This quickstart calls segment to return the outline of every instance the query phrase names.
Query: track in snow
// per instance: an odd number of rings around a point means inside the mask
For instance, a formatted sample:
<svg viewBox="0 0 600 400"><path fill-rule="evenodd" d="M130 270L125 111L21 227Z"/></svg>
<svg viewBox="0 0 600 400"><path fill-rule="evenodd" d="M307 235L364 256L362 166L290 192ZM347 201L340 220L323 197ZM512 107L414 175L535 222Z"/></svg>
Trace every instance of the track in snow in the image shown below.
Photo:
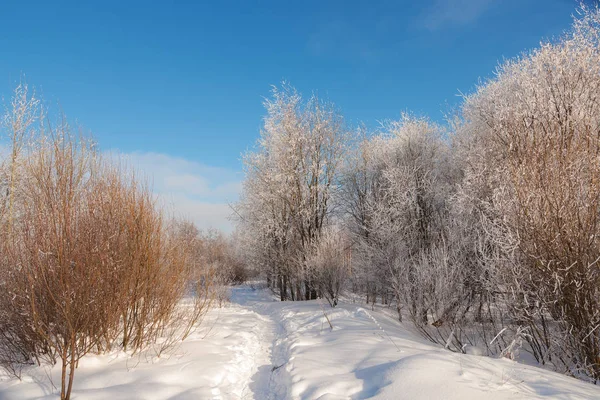
<svg viewBox="0 0 600 400"><path fill-rule="evenodd" d="M271 362L271 347L277 328L269 317L254 310L253 303L262 304L270 301L269 295L263 291L256 291L248 286L232 288L232 302L210 310L199 328L179 346L156 358L151 351L133 357L123 353L98 356L88 356L80 361L80 366L76 372L73 394L73 400L131 400L135 399L154 400L223 399L267 399ZM56 399L59 392L60 368L39 367L28 370L21 381L0 375L0 400Z"/></svg>
<svg viewBox="0 0 600 400"><path fill-rule="evenodd" d="M507 360L451 353L424 340L384 313L365 309L359 304L342 304L334 309L319 301L301 302L279 302L267 291L244 285L231 289L231 303L210 311L199 329L174 350L158 359L149 353L134 357L121 353L83 358L77 371L73 395L73 400L128 399L161 400L214 399L301 400L364 399L480 399L492 400L519 399L600 399L600 388L562 375ZM6 378L0 380L0 399L56 399L58 390L49 383L48 377L59 383L60 371L56 368L35 368L27 372L22 382ZM334 324L330 330L327 318Z"/></svg>

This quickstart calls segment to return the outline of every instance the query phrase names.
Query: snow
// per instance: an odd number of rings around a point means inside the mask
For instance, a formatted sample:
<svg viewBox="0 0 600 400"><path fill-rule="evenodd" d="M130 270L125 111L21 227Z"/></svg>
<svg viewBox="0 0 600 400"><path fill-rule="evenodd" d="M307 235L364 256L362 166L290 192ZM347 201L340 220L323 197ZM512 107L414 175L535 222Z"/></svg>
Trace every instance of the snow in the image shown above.
<svg viewBox="0 0 600 400"><path fill-rule="evenodd" d="M101 356L88 356L81 361L75 379L73 399L286 399L481 399L600 399L600 388L553 372L503 359L452 353L423 339L382 311L374 311L360 304L343 302L334 310L322 301L296 302L278 302L267 291L246 286L232 288L230 305L211 310L198 330L177 347L158 358L151 352L136 356L120 353ZM0 399L56 399L58 391L49 381L60 382L59 368L36 367L26 372L21 381L4 377L0 383Z"/></svg>

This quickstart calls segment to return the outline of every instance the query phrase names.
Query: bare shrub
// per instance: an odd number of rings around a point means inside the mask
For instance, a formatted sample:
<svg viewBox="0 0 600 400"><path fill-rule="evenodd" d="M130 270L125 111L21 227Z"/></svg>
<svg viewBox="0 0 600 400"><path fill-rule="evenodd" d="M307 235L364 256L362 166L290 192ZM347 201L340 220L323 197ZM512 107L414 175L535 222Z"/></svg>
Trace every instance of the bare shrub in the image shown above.
<svg viewBox="0 0 600 400"><path fill-rule="evenodd" d="M200 271L209 271L214 278L214 293L221 307L223 302L228 300L228 286L232 284L239 284L244 283L247 279L246 264L238 253L233 241L222 233L212 230L202 233L198 232L200 251L199 261L201 265Z"/></svg>
<svg viewBox="0 0 600 400"><path fill-rule="evenodd" d="M5 154L0 153L0 365L16 376L20 376L20 371L23 366L32 362L38 352L39 339L30 325L22 318L29 306L27 294L14 289L23 285L24 276L15 272L15 257L19 255L15 251L15 244L19 241L14 232L15 219L20 213L18 206L21 193L19 182L22 178L22 154L25 150L36 126L36 122L43 114L39 101L24 83L17 86L3 116L0 127L0 142L7 145Z"/></svg>
<svg viewBox="0 0 600 400"><path fill-rule="evenodd" d="M77 140L69 135L66 126L61 126L54 133L52 140L41 145L24 160L24 174L26 178L21 182L23 194L20 207L22 214L14 229L18 236L17 251L11 252L16 258L18 273L25 274L21 281L26 286L18 289L22 294L26 294L29 304L27 316L34 331L42 341L41 346L48 349L41 354L50 357L50 363L58 356L62 361L61 398L70 398L75 368L79 359L98 345L100 337L97 332L111 321L104 320L111 315L107 312L112 301L103 268L102 248L98 242L94 224L95 210L89 208L87 199L94 191L95 173L100 172L96 166L97 160L89 144L84 140Z"/></svg>
<svg viewBox="0 0 600 400"><path fill-rule="evenodd" d="M466 130L476 136L469 145L474 149L485 149L486 159L472 151L468 159L467 174L471 181L480 181L486 195L483 202L497 229L492 232L497 243L514 243L518 253L514 258L510 253L502 259L515 261L498 265L502 268L500 288L509 296L506 300L516 325L527 327L529 344L538 361L564 367L574 375L586 375L595 380L600 379L600 334L596 328L600 322L599 285L600 281L598 220L600 200L598 155L600 151L600 142L597 134L600 123L600 104L596 95L600 89L600 51L598 39L600 30L600 11L583 7L580 19L575 20L572 31L555 43L547 43L518 59L507 62L500 67L496 78L482 86L473 96L467 98L465 106Z"/></svg>
<svg viewBox="0 0 600 400"><path fill-rule="evenodd" d="M168 218L157 204L151 191L130 172L102 157L91 140L75 135L64 119L58 125L33 131L25 141L25 134L12 135L10 157L1 159L0 172L5 191L0 199L0 274L0 363L17 376L21 366L34 363L61 363L61 399L70 399L77 362L87 353L108 351L116 347L135 352L161 341L160 350L186 336L209 306L213 294L214 272L199 269L200 247L197 233ZM32 114L16 106L9 113ZM18 121L24 118L10 114L7 120ZM183 308L181 303L185 298L187 302Z"/></svg>

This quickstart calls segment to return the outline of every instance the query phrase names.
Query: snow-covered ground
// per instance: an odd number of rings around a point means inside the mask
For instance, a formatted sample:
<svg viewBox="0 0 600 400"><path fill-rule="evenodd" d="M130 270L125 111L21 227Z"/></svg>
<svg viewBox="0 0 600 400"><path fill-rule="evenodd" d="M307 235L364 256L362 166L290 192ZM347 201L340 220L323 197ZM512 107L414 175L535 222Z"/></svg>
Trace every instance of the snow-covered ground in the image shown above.
<svg viewBox="0 0 600 400"><path fill-rule="evenodd" d="M451 353L422 339L382 312L373 311L358 304L342 303L336 310L319 301L303 302L277 302L268 292L247 286L232 288L231 304L211 311L198 330L178 347L158 358L145 355L131 357L124 354L85 357L76 372L73 399L310 399L531 399L600 399L600 388L568 377L508 360ZM35 368L24 375L22 382L6 378L0 381L0 399L55 399L58 392L49 381L59 382L59 369Z"/></svg>

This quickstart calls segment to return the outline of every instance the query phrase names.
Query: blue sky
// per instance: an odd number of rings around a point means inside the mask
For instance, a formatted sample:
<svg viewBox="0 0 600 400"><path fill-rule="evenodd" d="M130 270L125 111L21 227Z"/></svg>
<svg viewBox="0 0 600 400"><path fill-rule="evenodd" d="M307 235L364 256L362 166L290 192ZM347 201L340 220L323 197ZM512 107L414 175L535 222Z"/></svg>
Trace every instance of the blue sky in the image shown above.
<svg viewBox="0 0 600 400"><path fill-rule="evenodd" d="M0 9L0 94L6 97L23 74L54 110L58 108L93 132L103 150L124 154L153 177L156 191L168 197L174 208L204 227L212 225L229 231L226 202L236 200L241 176L240 154L253 145L258 136L263 114L262 99L269 94L270 85L286 80L308 95L312 90L336 103L351 124L361 121L374 128L381 119L398 118L403 110L427 115L438 121L459 102L458 93L472 91L479 78L490 76L500 59L513 57L568 28L577 3L570 0L544 0L308 1L299 2L275 1L174 1L154 2L116 1L86 2L6 0Z"/></svg>

